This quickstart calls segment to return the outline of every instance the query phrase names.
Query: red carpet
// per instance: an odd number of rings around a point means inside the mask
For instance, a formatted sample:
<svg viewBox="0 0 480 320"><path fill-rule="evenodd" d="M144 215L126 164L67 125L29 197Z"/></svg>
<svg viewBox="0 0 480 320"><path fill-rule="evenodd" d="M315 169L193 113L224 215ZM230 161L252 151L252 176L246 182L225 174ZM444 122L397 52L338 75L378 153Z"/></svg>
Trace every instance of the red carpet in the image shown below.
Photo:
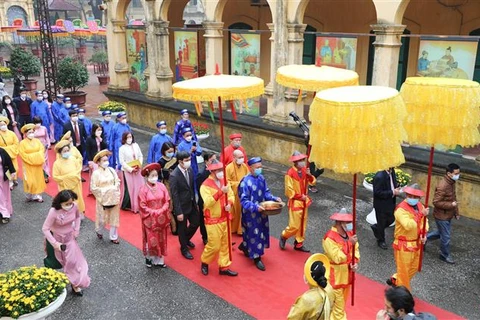
<svg viewBox="0 0 480 320"><path fill-rule="evenodd" d="M178 239L174 236L169 235L168 250L169 254L166 258L166 263L169 267L257 319L285 319L291 306L297 297L308 288L303 281L303 265L309 255L292 251L291 246L285 252L279 249L278 240L271 237L271 249L266 250L266 255L262 258L267 270L263 272L257 270L252 261L244 257L242 253L237 250L233 250L233 262L231 268L239 273L238 277L219 276L216 264L211 264L209 276L203 276L200 271L200 257L203 247L199 231L193 240L197 247L191 251L194 257L193 261L186 260L180 253ZM357 274L356 283L355 306L347 305L348 319L375 319L376 313L384 307L383 298L384 285ZM141 250L142 243L140 219L138 215L121 211L119 237ZM433 313L440 320L464 319L459 316L416 298L416 310ZM87 180L83 185L83 190L86 207L86 215L90 220L95 220L95 198L87 197L89 184ZM53 197L58 191L55 182L51 181L47 186L46 192ZM144 260L139 257L138 268L144 267ZM235 235L233 241L239 244L242 238ZM49 155L51 160L56 158L52 149ZM88 174L84 173L83 177L88 180ZM94 230L83 230L83 232L94 232Z"/></svg>

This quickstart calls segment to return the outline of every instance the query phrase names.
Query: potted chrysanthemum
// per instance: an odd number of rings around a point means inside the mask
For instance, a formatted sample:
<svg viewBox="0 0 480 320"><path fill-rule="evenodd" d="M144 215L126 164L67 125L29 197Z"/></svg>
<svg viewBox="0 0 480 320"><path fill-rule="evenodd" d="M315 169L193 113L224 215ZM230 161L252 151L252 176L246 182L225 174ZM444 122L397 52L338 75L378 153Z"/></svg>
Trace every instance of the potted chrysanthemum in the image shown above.
<svg viewBox="0 0 480 320"><path fill-rule="evenodd" d="M126 111L126 107L125 104L122 103L117 101L107 101L97 106L98 110L98 111L100 115L101 115L103 111L108 111L112 112L112 115L115 115L119 113L120 112L124 112Z"/></svg>
<svg viewBox="0 0 480 320"><path fill-rule="evenodd" d="M67 278L64 274L49 268L43 267L30 266L20 268L9 272L0 274L0 319L26 319L30 320L39 319L43 319L59 308L64 302L66 295L66 287L69 282Z"/></svg>
<svg viewBox="0 0 480 320"><path fill-rule="evenodd" d="M208 124L196 122L192 122L193 127L198 141L201 141L207 139L209 136L210 128Z"/></svg>

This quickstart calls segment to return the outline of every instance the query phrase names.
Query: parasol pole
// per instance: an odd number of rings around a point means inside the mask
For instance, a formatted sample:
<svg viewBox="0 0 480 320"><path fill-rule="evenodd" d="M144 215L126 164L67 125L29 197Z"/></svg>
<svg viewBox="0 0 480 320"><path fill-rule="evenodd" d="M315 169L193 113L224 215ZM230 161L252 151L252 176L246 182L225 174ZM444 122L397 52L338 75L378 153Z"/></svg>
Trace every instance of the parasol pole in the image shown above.
<svg viewBox="0 0 480 320"><path fill-rule="evenodd" d="M429 165L428 169L427 182L427 187L425 201L425 208L429 208L429 199L431 183L431 179L433 166L434 152L434 146L432 146L430 150ZM424 248L423 244L421 245L420 246L420 251L419 262L418 271L421 272L422 270L422 265L424 252ZM426 233L426 226L427 218L425 215L424 219L421 233L421 237L425 237Z"/></svg>
<svg viewBox="0 0 480 320"><path fill-rule="evenodd" d="M357 175L356 172L353 176L353 201L352 205L353 221L353 235L357 234L356 233L356 204L357 192L356 188L357 182ZM354 302L355 282L355 273L353 269L352 268L351 275L351 280L352 278L351 287L351 305L354 306ZM356 244L353 245L352 254L352 264L356 263L355 262L355 252Z"/></svg>
<svg viewBox="0 0 480 320"><path fill-rule="evenodd" d="M219 117L221 136L221 148L223 154L224 152L225 147L224 144L224 131L223 120L222 101L220 95L218 98ZM230 213L228 213L227 216L227 226L228 238L229 256L230 262L232 259L232 251L231 232L230 217L229 219ZM223 170L222 168L224 174L223 183L226 187L227 185L226 174L226 167L224 163L223 168ZM229 204L228 203L228 193L224 195L225 199L225 205ZM222 211L225 211L224 206L222 206ZM225 158L225 156L222 157Z"/></svg>
<svg viewBox="0 0 480 320"><path fill-rule="evenodd" d="M303 209L302 211L300 232L302 237L303 237L304 233L304 225L306 209L307 205L307 200L309 199L305 199ZM309 163L310 165L309 159L311 151L311 146L312 145L308 144L307 149L306 167L306 171L309 167ZM305 191L305 195L309 196L308 195L308 176L307 172L305 172L304 181Z"/></svg>

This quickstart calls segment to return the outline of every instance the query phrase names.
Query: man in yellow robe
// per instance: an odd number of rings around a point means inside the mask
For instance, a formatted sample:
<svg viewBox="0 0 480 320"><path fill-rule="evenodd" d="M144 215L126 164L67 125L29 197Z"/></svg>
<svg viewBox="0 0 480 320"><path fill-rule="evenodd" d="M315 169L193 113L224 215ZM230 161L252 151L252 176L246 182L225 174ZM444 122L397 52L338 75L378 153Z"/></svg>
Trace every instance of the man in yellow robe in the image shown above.
<svg viewBox="0 0 480 320"><path fill-rule="evenodd" d="M295 236L294 246L294 250L305 252L311 252L304 245L306 225L307 225L308 209L312 202L308 194L307 185L314 186L316 183L316 178L310 174L310 169L306 167L306 163L307 155L295 151L288 161L293 162L293 166L288 170L285 176L285 193L289 200L288 202L289 212L289 224L282 232L279 243L280 249L285 250L286 241L291 237Z"/></svg>
<svg viewBox="0 0 480 320"><path fill-rule="evenodd" d="M61 156L53 163L53 178L57 184L59 191L66 190L73 190L78 196L77 204L80 212L85 212L85 204L83 199L83 195L81 179L82 164L77 161L77 159L72 156L70 150L70 142L66 140L62 140L55 145L55 151Z"/></svg>
<svg viewBox="0 0 480 320"><path fill-rule="evenodd" d="M18 162L17 157L19 153L19 141L17 135L12 131L8 130L9 118L2 116L0 116L0 145L8 154L12 160L14 166L18 173ZM14 185L18 185L17 180L16 182L16 175L13 183Z"/></svg>
<svg viewBox="0 0 480 320"><path fill-rule="evenodd" d="M330 270L330 263L327 256L317 253L309 257L304 266L304 281L309 285L310 289L297 298L287 317L288 320L304 320L308 319L323 320L330 320L331 308L335 300L335 296L332 288L328 281Z"/></svg>
<svg viewBox="0 0 480 320"><path fill-rule="evenodd" d="M329 259L331 264L330 275L330 283L334 289L335 299L330 318L332 320L343 320L347 319L345 309L345 305L349 294L349 290L352 282L352 274L357 270L360 257L358 240L356 235L353 234L353 215L349 213L343 208L339 213L335 213L329 218L335 221L335 225L326 234L322 243L325 254ZM353 250L355 250L355 259L352 258Z"/></svg>
<svg viewBox="0 0 480 320"><path fill-rule="evenodd" d="M201 271L203 275L208 275L208 267L218 254L218 263L220 275L235 276L239 274L229 269L231 262L231 246L230 235L228 231L228 227L231 217L230 211L234 201L234 194L229 184L225 185L224 170L223 164L217 160L213 160L207 169L212 173L203 183L200 188L201 196L204 202L204 219L208 237L208 241L201 256Z"/></svg>
<svg viewBox="0 0 480 320"><path fill-rule="evenodd" d="M235 198L232 208L231 213L233 217L231 225L231 232L242 236L241 214L242 210L240 200L238 194L238 187L242 178L248 174L249 172L248 166L245 164L245 160L244 155L242 151L237 149L233 151L233 161L226 166L227 181L233 190Z"/></svg>
<svg viewBox="0 0 480 320"><path fill-rule="evenodd" d="M426 240L426 234L422 233L423 224L429 213L429 209L424 207L420 200L425 194L416 183L405 188L406 199L399 204L394 212L395 220L394 243L393 241L394 256L397 268L397 272L391 278L387 280L387 284L391 285L404 286L411 292L410 281L418 271L420 254L420 246L424 244ZM428 231L428 219L426 222L426 231Z"/></svg>
<svg viewBox="0 0 480 320"><path fill-rule="evenodd" d="M19 144L19 154L23 162L23 178L24 192L26 193L27 201L32 201L43 202L43 199L41 195L45 190L46 186L43 170L43 166L45 161L44 147L40 140L34 137L34 132L35 124L26 124L21 129L22 134L26 137Z"/></svg>

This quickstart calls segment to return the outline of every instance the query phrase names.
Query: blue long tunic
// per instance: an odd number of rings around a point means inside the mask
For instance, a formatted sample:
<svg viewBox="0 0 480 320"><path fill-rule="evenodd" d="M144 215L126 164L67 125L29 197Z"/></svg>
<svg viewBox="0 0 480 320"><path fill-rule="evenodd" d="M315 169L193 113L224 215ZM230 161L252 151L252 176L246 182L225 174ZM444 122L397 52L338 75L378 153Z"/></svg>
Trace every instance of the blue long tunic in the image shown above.
<svg viewBox="0 0 480 320"><path fill-rule="evenodd" d="M56 141L60 141L61 138L63 134L63 126L68 120L69 122L69 117L67 109L65 107L64 103L59 103L55 100L52 104L52 113L54 128L54 136Z"/></svg>
<svg viewBox="0 0 480 320"><path fill-rule="evenodd" d="M128 123L124 124L120 122L118 122L113 126L110 137L109 141L110 151L113 153L111 158L113 162L112 164L111 162L112 167L114 167L118 164L119 164L118 156L119 150L122 144L121 142L122 136L124 132L131 131L131 129Z"/></svg>
<svg viewBox="0 0 480 320"><path fill-rule="evenodd" d="M191 154L191 167L193 171L195 179L193 180L195 181L199 171L198 169L198 165L196 157L201 155L202 153L202 149L199 143L197 141L197 147L196 151L192 153L190 152L193 145L193 140L189 142L186 141L182 139L180 143L177 148L177 152L180 151L185 151Z"/></svg>
<svg viewBox="0 0 480 320"><path fill-rule="evenodd" d="M182 119L178 121L177 122L174 129L174 135L173 140L175 145L179 145L184 139L183 140L182 130L188 126L191 130L193 136L192 139L196 141L197 139L193 126L190 120L184 120Z"/></svg>
<svg viewBox="0 0 480 320"><path fill-rule="evenodd" d="M103 134L107 143L108 144L110 149L110 138L111 132L114 126L114 122L112 121L108 121L103 120L100 124L102 126L103 130ZM112 151L111 149L110 151Z"/></svg>
<svg viewBox="0 0 480 320"><path fill-rule="evenodd" d="M264 248L269 248L270 244L269 237L269 223L268 216L258 212L259 203L266 201L274 201L275 197L270 192L263 175L255 176L249 174L242 179L238 188L238 192L242 208L243 245L247 248L249 258L253 259L261 257L264 253Z"/></svg>
<svg viewBox="0 0 480 320"><path fill-rule="evenodd" d="M173 142L172 138L167 134L163 134L157 133L152 138L150 144L148 153L147 162L150 163L158 162L161 156L161 149L164 143L167 142Z"/></svg>
<svg viewBox="0 0 480 320"><path fill-rule="evenodd" d="M53 120L49 111L49 107L47 103L48 102L42 101L40 102L36 100L32 102L31 107L31 114L32 118L36 116L39 116L42 120L42 126L46 127L48 135L50 135L50 125L52 124Z"/></svg>
<svg viewBox="0 0 480 320"><path fill-rule="evenodd" d="M93 124L91 120L85 117L85 118L78 120L84 125L87 136L91 136L91 132Z"/></svg>

